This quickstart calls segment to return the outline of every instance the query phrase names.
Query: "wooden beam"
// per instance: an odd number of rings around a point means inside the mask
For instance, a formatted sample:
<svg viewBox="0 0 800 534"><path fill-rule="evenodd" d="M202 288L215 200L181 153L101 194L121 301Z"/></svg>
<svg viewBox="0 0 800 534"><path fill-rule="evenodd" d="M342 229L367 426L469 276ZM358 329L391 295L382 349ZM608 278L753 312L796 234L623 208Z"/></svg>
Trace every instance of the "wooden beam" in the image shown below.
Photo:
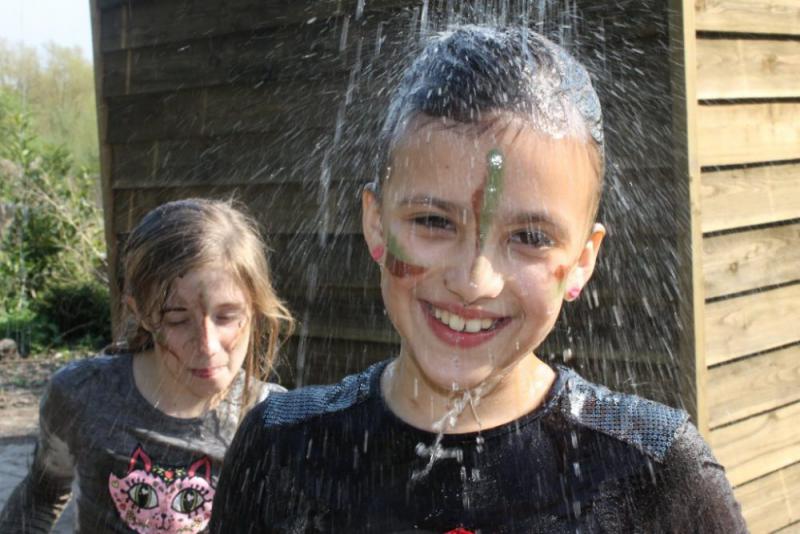
<svg viewBox="0 0 800 534"><path fill-rule="evenodd" d="M771 40L705 39L697 39L697 99L718 99L787 98L800 96L800 41Z"/></svg>
<svg viewBox="0 0 800 534"><path fill-rule="evenodd" d="M708 371L708 392L710 419L710 426L714 428L726 424L800 400L800 345L795 345L790 347L714 367Z"/></svg>
<svg viewBox="0 0 800 534"><path fill-rule="evenodd" d="M791 164L772 165L703 173L701 189L702 193L702 228L704 232L712 232L752 225L771 223L800 217L800 164Z"/></svg>
<svg viewBox="0 0 800 534"><path fill-rule="evenodd" d="M797 463L753 481L740 486L735 489L736 500L741 504L744 518L751 532L756 533L763 533L772 532L796 521L800 521L800 509L796 506L800 501L800 463Z"/></svg>
<svg viewBox="0 0 800 534"><path fill-rule="evenodd" d="M701 166L725 165L800 159L800 103L768 103L721 105L699 105L698 126L699 157Z"/></svg>
<svg viewBox="0 0 800 534"><path fill-rule="evenodd" d="M696 0L697 31L732 32L778 34L800 34L800 7L796 0Z"/></svg>
<svg viewBox="0 0 800 534"><path fill-rule="evenodd" d="M672 0L669 5L670 51L671 66L669 70L672 92L672 141L675 178L686 182L686 187L676 187L676 208L680 210L678 217L689 222L677 237L675 247L679 256L677 262L684 266L678 273L678 291L684 297L678 300L679 327L682 331L679 338L679 367L686 379L680 395L687 403L688 410L701 434L707 437L708 429L708 414L706 395L706 369L704 349L704 297L702 279L701 248L702 244L701 217L700 167L698 156L696 77L696 35L693 0Z"/></svg>
<svg viewBox="0 0 800 534"><path fill-rule="evenodd" d="M703 257L705 294L707 298L719 297L748 290L800 280L800 223L781 226L704 238L703 246Z"/></svg>
<svg viewBox="0 0 800 534"><path fill-rule="evenodd" d="M735 487L769 473L796 463L800 461L800 402L791 405L726 426L711 431L709 442L717 458L726 469L729 480Z"/></svg>
<svg viewBox="0 0 800 534"><path fill-rule="evenodd" d="M797 326L800 319L800 284L706 304L706 362L708 366L719 364L743 356L793 343L800 340L800 330Z"/></svg>

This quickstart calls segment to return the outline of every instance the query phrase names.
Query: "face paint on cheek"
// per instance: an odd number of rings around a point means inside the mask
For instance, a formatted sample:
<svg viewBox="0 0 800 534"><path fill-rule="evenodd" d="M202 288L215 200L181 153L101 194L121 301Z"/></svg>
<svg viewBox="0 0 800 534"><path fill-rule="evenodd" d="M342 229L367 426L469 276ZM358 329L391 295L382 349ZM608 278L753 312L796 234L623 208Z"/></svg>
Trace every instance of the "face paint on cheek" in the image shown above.
<svg viewBox="0 0 800 534"><path fill-rule="evenodd" d="M496 213L503 187L504 158L502 152L498 149L491 149L487 155L487 174L483 184L472 194L472 204L476 225L476 250L482 250L489 232L492 222Z"/></svg>
<svg viewBox="0 0 800 534"><path fill-rule="evenodd" d="M565 265L561 265L556 268L554 273L554 277L556 282L554 293L554 298L561 299L564 293L567 281L567 276L569 272L569 268Z"/></svg>
<svg viewBox="0 0 800 534"><path fill-rule="evenodd" d="M408 260L408 256L403 249L395 237L387 230L386 237L386 247L385 266L388 272L393 276L400 278L404 278L414 276L419 276L425 272L426 268L412 263Z"/></svg>

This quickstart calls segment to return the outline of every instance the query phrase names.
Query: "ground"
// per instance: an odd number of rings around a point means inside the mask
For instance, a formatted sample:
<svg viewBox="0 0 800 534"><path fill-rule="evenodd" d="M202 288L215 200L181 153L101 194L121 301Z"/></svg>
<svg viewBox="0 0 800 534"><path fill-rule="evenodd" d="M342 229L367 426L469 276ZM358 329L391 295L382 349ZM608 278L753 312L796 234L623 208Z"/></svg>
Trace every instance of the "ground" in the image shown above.
<svg viewBox="0 0 800 534"><path fill-rule="evenodd" d="M38 421L38 401L51 374L67 362L57 353L49 356L23 359L16 358L0 360L0 508L2 508L16 484L26 475L31 459L36 437ZM71 526L74 515L71 505L62 516L53 532L57 534L65 534L72 531Z"/></svg>

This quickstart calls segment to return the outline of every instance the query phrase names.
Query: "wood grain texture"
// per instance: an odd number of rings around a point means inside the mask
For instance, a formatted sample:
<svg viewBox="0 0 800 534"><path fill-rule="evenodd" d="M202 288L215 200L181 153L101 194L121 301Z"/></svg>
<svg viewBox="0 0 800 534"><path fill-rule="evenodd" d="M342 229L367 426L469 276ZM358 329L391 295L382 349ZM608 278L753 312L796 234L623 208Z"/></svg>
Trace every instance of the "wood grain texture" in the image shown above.
<svg viewBox="0 0 800 534"><path fill-rule="evenodd" d="M756 33L775 34L800 34L800 5L794 0L696 0L696 28L700 31Z"/></svg>
<svg viewBox="0 0 800 534"><path fill-rule="evenodd" d="M324 198L309 190L301 183L288 184L263 184L247 186L181 187L169 187L115 191L113 202L114 228L117 233L128 232L145 213L162 203L176 199L194 197L223 198L235 198L244 203L246 207L262 224L265 232L271 234L301 234L316 235L337 232L360 234L360 201L354 191L347 185L340 187L332 187Z"/></svg>
<svg viewBox="0 0 800 534"><path fill-rule="evenodd" d="M707 394L709 401L709 420L712 428L739 420L800 400L800 344L787 348L736 361L712 368L708 372Z"/></svg>
<svg viewBox="0 0 800 534"><path fill-rule="evenodd" d="M800 103L756 103L758 104L700 105L698 111L698 154L701 166L724 165L788 160L800 158Z"/></svg>
<svg viewBox="0 0 800 534"><path fill-rule="evenodd" d="M355 17L357 0L264 1L244 0L141 0L110 5L102 11L101 48L103 52L122 49L159 45L212 36L248 32L283 26L301 25L319 20L345 16ZM408 0L372 0L365 3L365 14L395 10L409 4Z"/></svg>
<svg viewBox="0 0 800 534"><path fill-rule="evenodd" d="M726 469L728 477L733 485L737 486L800 461L800 402L726 426L711 431L709 442L717 458Z"/></svg>
<svg viewBox="0 0 800 534"><path fill-rule="evenodd" d="M703 245L704 286L706 298L718 297L771 285L775 285L800 280L800 223L781 226L704 238Z"/></svg>
<svg viewBox="0 0 800 534"><path fill-rule="evenodd" d="M702 39L697 39L697 99L775 98L800 97L800 41L721 39Z"/></svg>
<svg viewBox="0 0 800 534"><path fill-rule="evenodd" d="M800 462L738 487L733 491L742 508L743 515L752 534L768 533L784 527L796 521L800 521L800 509L796 506L800 501Z"/></svg>
<svg viewBox="0 0 800 534"><path fill-rule="evenodd" d="M800 341L800 283L790 286L740 297L710 303L706 304L706 364L710 366L743 356Z"/></svg>
<svg viewBox="0 0 800 534"><path fill-rule="evenodd" d="M800 164L792 163L703 173L701 181L702 207L702 228L704 232L712 232L745 226L763 224L792 219L800 217Z"/></svg>

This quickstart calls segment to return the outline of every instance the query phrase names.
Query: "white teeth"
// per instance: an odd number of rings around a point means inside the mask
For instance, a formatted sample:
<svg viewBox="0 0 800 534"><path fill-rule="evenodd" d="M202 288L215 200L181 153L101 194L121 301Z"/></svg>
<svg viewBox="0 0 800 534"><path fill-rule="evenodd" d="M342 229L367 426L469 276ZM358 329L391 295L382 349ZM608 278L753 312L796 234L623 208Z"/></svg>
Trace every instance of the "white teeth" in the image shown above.
<svg viewBox="0 0 800 534"><path fill-rule="evenodd" d="M466 319L454 313L434 307L432 307L433 314L436 319L445 324L451 329L458 332L465 331L469 333L475 333L492 328L495 321L489 318L479 319Z"/></svg>
<svg viewBox="0 0 800 534"><path fill-rule="evenodd" d="M450 314L448 324L451 329L457 331L463 331L466 323L465 319L455 314Z"/></svg>
<svg viewBox="0 0 800 534"><path fill-rule="evenodd" d="M482 321L479 319L471 319L466 321L465 326L465 331L471 333L475 333L481 331L481 325Z"/></svg>

